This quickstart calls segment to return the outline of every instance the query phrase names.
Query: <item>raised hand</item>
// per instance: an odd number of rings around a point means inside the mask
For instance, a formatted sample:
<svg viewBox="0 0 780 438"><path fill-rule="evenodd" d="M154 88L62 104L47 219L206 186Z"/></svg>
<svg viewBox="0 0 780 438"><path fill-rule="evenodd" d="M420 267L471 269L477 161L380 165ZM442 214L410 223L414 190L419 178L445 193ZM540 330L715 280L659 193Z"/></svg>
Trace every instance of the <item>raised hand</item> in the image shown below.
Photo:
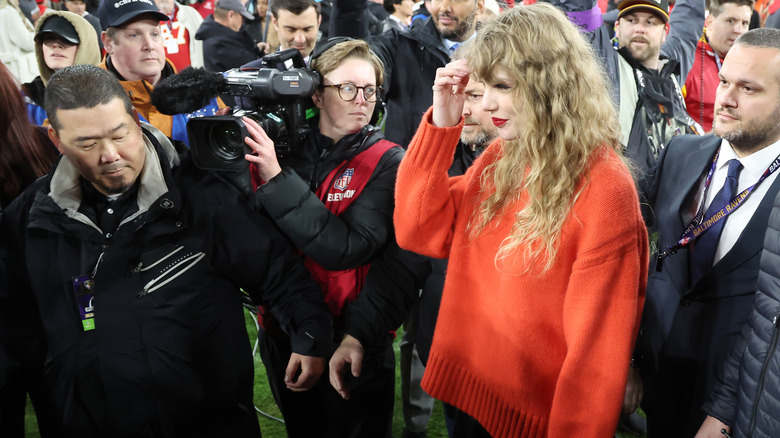
<svg viewBox="0 0 780 438"><path fill-rule="evenodd" d="M465 95L464 90L469 80L469 71L465 60L456 60L437 70L433 88L433 112L432 119L434 125L438 127L451 127L456 125L460 120L465 100Z"/></svg>

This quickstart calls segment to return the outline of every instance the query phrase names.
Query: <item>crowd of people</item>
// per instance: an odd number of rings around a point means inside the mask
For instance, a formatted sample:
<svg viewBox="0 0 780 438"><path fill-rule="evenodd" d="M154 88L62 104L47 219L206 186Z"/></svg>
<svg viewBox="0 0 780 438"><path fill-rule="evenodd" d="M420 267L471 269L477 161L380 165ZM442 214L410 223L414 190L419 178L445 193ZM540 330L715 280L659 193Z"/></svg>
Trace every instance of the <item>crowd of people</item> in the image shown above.
<svg viewBox="0 0 780 438"><path fill-rule="evenodd" d="M404 326L400 360L405 438L425 437L434 399L442 401L449 437L613 437L620 428L638 436L696 438L779 436L780 180L780 32L772 3L741 0L504 1L478 0L282 0L66 0L53 4L0 0L0 310L0 436L23 437L26 399L32 401L41 437L99 437L262 436L252 399L254 366L243 314L248 307L258 314L259 352L289 437L390 437L396 384L394 331ZM214 85L189 87L172 97L170 84L198 77L222 84L233 69L249 76L275 69L282 73L253 87L299 90L295 97L236 98L246 94ZM205 146L225 167L203 165ZM163 104L166 99L197 102L193 107ZM195 137L192 120L208 129Z"/></svg>

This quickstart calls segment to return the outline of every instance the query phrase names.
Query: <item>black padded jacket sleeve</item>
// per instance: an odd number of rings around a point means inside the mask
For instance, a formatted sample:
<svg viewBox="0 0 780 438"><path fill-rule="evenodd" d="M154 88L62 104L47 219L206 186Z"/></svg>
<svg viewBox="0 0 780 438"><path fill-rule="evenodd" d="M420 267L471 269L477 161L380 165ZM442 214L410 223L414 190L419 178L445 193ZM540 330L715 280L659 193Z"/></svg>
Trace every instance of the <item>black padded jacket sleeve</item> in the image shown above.
<svg viewBox="0 0 780 438"><path fill-rule="evenodd" d="M282 329L290 338L292 351L306 356L327 357L330 352L333 334L332 321L328 308L322 298L321 291L288 241L268 218L254 210L245 202L240 193L225 183L216 181L211 175L196 180L199 173L194 173L191 179L182 183L191 185L189 197L192 203L198 202L202 205L200 214L207 214L213 236L209 238L213 248L215 266L225 278L248 293L256 304L265 306L279 322Z"/></svg>
<svg viewBox="0 0 780 438"><path fill-rule="evenodd" d="M300 251L328 270L344 270L367 264L385 246L392 232L393 198L397 169L404 151L399 147L394 147L384 154L363 190L342 215L338 216L331 212L295 171L288 168L258 189L255 196L276 224Z"/></svg>
<svg viewBox="0 0 780 438"><path fill-rule="evenodd" d="M369 270L364 287L357 299L346 306L344 312L344 321L345 333L357 338L367 350L381 343L383 337L400 326L419 297L419 292L431 270L430 260L426 257L401 249L392 238L392 242L372 264Z"/></svg>
<svg viewBox="0 0 780 438"><path fill-rule="evenodd" d="M722 372L717 378L708 400L704 404L702 408L707 414L732 427L733 427L737 412L738 401L737 392L737 387L739 383L739 370L743 355L747 345L746 340L752 330L751 324L745 324L736 343L727 356L722 366Z"/></svg>

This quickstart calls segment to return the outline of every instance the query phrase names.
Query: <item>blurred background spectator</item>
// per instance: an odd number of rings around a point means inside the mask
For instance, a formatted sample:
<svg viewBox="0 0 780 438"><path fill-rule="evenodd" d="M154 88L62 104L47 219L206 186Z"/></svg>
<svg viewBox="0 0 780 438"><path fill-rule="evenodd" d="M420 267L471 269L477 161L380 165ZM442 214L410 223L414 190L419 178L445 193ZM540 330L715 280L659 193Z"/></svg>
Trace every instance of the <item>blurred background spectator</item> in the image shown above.
<svg viewBox="0 0 780 438"><path fill-rule="evenodd" d="M35 47L34 40L34 29L32 23L21 10L16 0L0 0L0 58L18 83L28 82L33 80L38 74L34 52Z"/></svg>

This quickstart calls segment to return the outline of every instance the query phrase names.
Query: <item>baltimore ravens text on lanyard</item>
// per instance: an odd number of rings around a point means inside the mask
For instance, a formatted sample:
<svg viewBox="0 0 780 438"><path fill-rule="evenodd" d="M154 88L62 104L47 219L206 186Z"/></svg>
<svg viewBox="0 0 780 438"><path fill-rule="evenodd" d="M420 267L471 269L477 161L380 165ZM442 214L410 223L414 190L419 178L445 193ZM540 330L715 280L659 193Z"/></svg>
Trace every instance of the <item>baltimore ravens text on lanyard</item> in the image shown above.
<svg viewBox="0 0 780 438"><path fill-rule="evenodd" d="M780 164L780 155L778 155L772 163L761 176L756 183L742 191L726 204L708 218L703 220L704 210L704 205L709 187L713 176L720 151L717 151L713 159L711 166L706 178L703 196L698 211L675 245L671 246L667 246L666 250L657 255L656 271L660 272L662 270L663 260L672 254L676 254L678 250L685 247L695 241L698 237L720 221L723 221L740 206L760 183L776 171Z"/></svg>

